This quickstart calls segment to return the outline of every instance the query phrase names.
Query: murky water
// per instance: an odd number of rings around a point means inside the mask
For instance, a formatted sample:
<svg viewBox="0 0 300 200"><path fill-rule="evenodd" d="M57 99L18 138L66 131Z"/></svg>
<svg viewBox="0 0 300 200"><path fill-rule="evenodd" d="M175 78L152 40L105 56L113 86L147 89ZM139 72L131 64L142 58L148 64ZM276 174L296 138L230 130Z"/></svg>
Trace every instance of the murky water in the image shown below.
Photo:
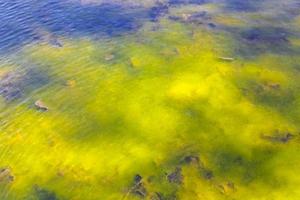
<svg viewBox="0 0 300 200"><path fill-rule="evenodd" d="M106 199L193 200L220 200L224 199L247 200L298 200L300 196L300 4L297 0L173 0L166 1L146 0L109 1L91 0L0 0L0 200L102 200Z"/></svg>

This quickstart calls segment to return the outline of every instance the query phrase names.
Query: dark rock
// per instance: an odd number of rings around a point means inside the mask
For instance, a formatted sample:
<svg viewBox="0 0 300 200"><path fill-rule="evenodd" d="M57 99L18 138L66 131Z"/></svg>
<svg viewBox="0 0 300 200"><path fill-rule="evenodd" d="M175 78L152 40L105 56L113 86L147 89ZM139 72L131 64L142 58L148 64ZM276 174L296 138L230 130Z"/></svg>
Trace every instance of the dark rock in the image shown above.
<svg viewBox="0 0 300 200"><path fill-rule="evenodd" d="M38 200L55 200L59 199L57 198L55 193L51 191L49 191L38 186L34 186L35 193Z"/></svg>
<svg viewBox="0 0 300 200"><path fill-rule="evenodd" d="M199 162L199 157L197 156L189 155L191 156L187 156L183 158L184 163L189 164L198 164Z"/></svg>
<svg viewBox="0 0 300 200"><path fill-rule="evenodd" d="M143 182L142 181L142 176L141 176L138 174L134 176L134 183L132 188L131 189L131 193L142 198L145 198L147 195L147 191L145 187Z"/></svg>
<svg viewBox="0 0 300 200"><path fill-rule="evenodd" d="M138 174L134 176L134 183L137 184L141 182L142 180L142 176L141 176Z"/></svg>
<svg viewBox="0 0 300 200"><path fill-rule="evenodd" d="M204 178L205 179L209 180L213 178L214 176L212 171L210 170L205 169L202 171L202 175Z"/></svg>
<svg viewBox="0 0 300 200"><path fill-rule="evenodd" d="M290 133L289 132L285 133L281 134L283 133L276 132L273 136L268 136L264 135L260 136L263 137L261 138L267 140L271 142L278 143L286 143L290 141L294 136Z"/></svg>
<svg viewBox="0 0 300 200"><path fill-rule="evenodd" d="M212 23L208 23L208 26L211 28L216 28L216 24Z"/></svg>
<svg viewBox="0 0 300 200"><path fill-rule="evenodd" d="M177 167L174 172L171 173L167 175L167 178L170 183L181 184L183 180L183 177L181 171L182 171L181 168Z"/></svg>
<svg viewBox="0 0 300 200"><path fill-rule="evenodd" d="M237 156L237 157L233 159L233 162L238 165L243 165L244 164L244 160L241 156Z"/></svg>

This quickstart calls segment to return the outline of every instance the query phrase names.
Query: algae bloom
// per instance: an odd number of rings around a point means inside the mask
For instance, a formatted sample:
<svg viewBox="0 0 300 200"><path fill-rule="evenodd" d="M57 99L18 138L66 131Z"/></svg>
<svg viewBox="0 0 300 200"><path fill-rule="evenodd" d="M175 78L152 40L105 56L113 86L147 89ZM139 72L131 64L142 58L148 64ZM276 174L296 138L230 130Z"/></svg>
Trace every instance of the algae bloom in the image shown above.
<svg viewBox="0 0 300 200"><path fill-rule="evenodd" d="M124 1L88 0L14 0L0 0L0 14L2 21L0 27L0 200L247 200L300 200L300 3L296 0L263 0L259 1L229 0L128 0Z"/></svg>

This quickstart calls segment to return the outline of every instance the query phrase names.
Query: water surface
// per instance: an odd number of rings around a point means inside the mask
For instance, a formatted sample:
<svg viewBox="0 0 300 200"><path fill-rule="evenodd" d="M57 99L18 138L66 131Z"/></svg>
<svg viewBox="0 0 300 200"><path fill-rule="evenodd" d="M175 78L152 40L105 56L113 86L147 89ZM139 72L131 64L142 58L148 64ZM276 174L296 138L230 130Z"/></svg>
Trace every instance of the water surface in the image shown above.
<svg viewBox="0 0 300 200"><path fill-rule="evenodd" d="M168 0L163 1L147 0L108 1L104 0L0 0L0 119L0 200L86 200L119 199L180 200L217 199L268 200L299 199L300 133L300 3L296 0Z"/></svg>

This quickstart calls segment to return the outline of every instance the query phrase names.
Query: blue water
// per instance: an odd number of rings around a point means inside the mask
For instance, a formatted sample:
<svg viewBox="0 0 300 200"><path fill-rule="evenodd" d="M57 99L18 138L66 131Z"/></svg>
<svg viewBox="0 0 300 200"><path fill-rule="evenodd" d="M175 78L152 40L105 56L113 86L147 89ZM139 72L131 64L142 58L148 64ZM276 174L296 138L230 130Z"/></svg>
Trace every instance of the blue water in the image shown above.
<svg viewBox="0 0 300 200"><path fill-rule="evenodd" d="M252 12L262 9L262 4L268 0L172 0L159 2L149 7L145 7L134 4L125 4L109 2L100 4L83 4L79 1L61 0L0 0L0 17L1 21L0 28L0 51L3 52L20 47L25 44L41 39L40 30L50 32L54 35L64 35L76 37L81 36L102 35L115 36L135 31L142 26L144 20L156 21L161 17L168 13L169 9L173 6L188 5L200 5L212 2L222 4L225 11L234 12ZM299 14L300 3L294 0L289 6L281 9L287 14L281 18L287 17L287 15L296 16Z"/></svg>
<svg viewBox="0 0 300 200"><path fill-rule="evenodd" d="M14 0L12 1L0 0L0 17L2 21L0 25L0 32L1 36L0 41L0 50L8 49L28 43L38 39L41 36L37 33L39 29L49 31L54 34L61 34L75 36L81 36L99 33L110 35L116 35L136 29L140 26L139 20L147 16L147 12L143 12L143 8L125 8L124 6L115 4L87 5L83 5L78 2L70 2L58 0L48 0L44 1L32 0Z"/></svg>

